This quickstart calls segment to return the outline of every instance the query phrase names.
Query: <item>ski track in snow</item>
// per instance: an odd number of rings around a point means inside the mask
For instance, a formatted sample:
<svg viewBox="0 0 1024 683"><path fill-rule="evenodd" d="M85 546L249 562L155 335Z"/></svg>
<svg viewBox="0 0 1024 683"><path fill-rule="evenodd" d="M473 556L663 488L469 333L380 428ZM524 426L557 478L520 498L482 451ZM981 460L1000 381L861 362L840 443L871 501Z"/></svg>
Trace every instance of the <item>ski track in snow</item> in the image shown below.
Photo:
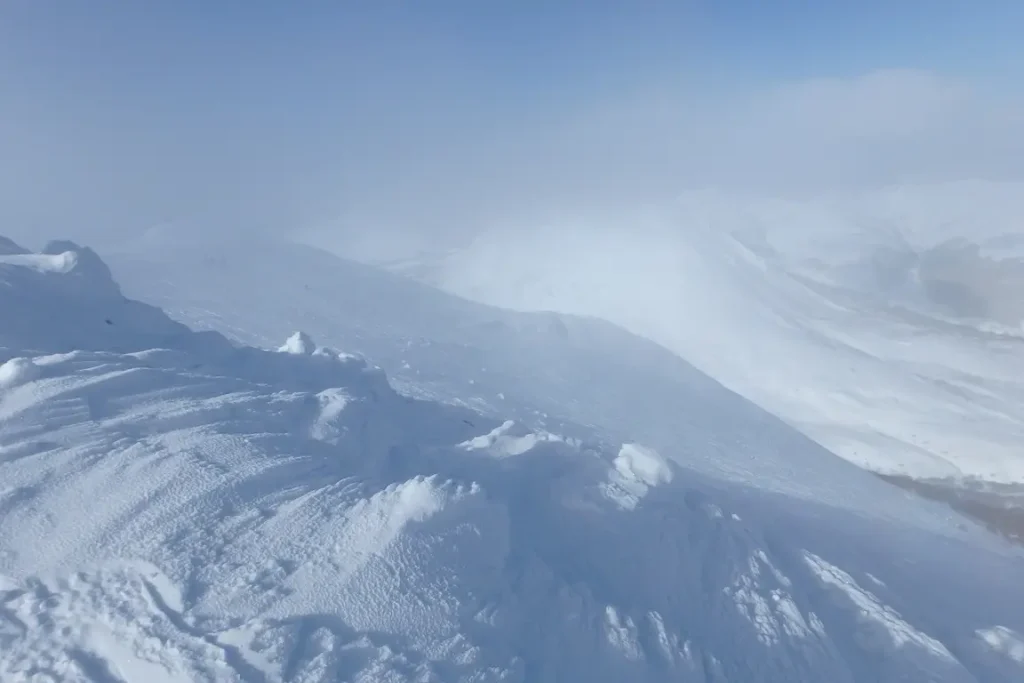
<svg viewBox="0 0 1024 683"><path fill-rule="evenodd" d="M861 472L770 421L738 397L693 379L679 389L693 404L731 412L722 419L734 433L746 419L758 425L746 438L730 441L713 426L682 419L665 432L643 426L627 441L629 414L606 430L571 422L568 414L598 419L584 404L546 420L530 406L525 386L512 384L501 410L464 394L479 409L398 393L381 370L358 357L318 346L310 335L295 334L277 351L235 346L216 334L193 332L150 307L126 300L93 253L60 242L45 251L76 254L72 269L33 267L43 259L0 262L0 583L0 681L237 681L247 683L338 681L1013 681L1023 677L1024 555L1005 543ZM637 400L609 352L583 357L608 383L587 385ZM436 372L449 375L448 397L455 397L467 378L453 353ZM792 463L779 462L772 439L792 450ZM802 478L802 485L786 488L781 472ZM494 396L494 387L482 378L471 386ZM575 376L567 363L548 370ZM446 391L436 380L424 394ZM827 499L845 486L846 500ZM46 317L28 310L46 304Z"/></svg>

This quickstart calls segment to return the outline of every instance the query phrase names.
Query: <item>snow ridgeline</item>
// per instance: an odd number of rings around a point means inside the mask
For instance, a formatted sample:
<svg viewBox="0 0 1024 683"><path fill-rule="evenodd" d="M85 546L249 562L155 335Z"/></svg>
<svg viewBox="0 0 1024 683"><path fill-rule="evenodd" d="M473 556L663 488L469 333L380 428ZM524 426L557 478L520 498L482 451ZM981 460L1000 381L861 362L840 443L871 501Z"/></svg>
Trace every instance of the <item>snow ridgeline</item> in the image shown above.
<svg viewBox="0 0 1024 683"><path fill-rule="evenodd" d="M85 250L61 248L75 254L73 269L39 268L39 260L0 261L0 611L0 680L179 681L765 681L1010 680L1021 673L1019 624L999 619L973 629L977 614L942 622L922 602L857 567L842 567L804 548L804 539L769 536L758 518L734 513L659 453L641 446L566 438L450 405L408 398L392 390L383 373L360 359L323 348L299 332L275 352L232 345L218 334L192 332L150 307L127 300ZM987 577L996 588L1008 584L995 574Z"/></svg>

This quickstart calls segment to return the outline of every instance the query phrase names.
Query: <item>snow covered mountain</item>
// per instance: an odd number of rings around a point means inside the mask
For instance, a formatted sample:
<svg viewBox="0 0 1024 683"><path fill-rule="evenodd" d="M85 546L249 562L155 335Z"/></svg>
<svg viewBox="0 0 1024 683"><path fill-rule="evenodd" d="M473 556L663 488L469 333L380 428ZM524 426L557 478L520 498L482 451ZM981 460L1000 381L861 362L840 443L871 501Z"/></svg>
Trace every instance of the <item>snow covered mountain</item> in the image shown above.
<svg viewBox="0 0 1024 683"><path fill-rule="evenodd" d="M1024 461L1019 446L1024 440L1024 298L1024 263L1006 250L1024 239L1024 192L1019 185L893 189L879 196L815 202L754 201L712 193L692 193L666 209L578 217L481 233L468 244L385 264L396 271L473 300L523 311L543 310L600 317L661 344L851 462L877 472L923 478L1024 484Z"/></svg>
<svg viewBox="0 0 1024 683"><path fill-rule="evenodd" d="M0 681L171 681L1012 681L1024 674L1024 553L944 508L900 491L841 460L668 353L599 321L499 311L303 248L250 244L225 253L163 252L160 262L122 255L114 270L175 300L177 317L258 337L295 324L401 371L393 389L383 371L359 358L318 346L307 334L295 333L276 352L235 344L215 332L195 332L152 307L125 298L96 254L69 243L54 243L37 255L0 241L0 571ZM332 269L311 268L319 257Z"/></svg>

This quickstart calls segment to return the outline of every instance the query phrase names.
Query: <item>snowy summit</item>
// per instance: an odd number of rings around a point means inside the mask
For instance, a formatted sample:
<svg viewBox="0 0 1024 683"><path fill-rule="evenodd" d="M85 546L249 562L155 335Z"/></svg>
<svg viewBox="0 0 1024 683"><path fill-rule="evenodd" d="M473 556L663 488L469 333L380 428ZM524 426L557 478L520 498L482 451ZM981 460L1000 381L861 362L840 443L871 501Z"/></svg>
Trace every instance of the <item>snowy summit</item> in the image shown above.
<svg viewBox="0 0 1024 683"><path fill-rule="evenodd" d="M379 340L382 360L418 347L424 377L403 376L399 392L375 362L318 345L316 336L288 329L277 352L240 344L214 331L193 331L152 306L126 298L99 255L65 241L34 255L0 238L0 681L452 682L457 681L1011 681L1024 679L1024 552L935 504L917 499L839 459L689 367L666 366L646 398L629 379L646 372L640 340L574 318L510 317L420 288L398 297L399 279L338 261L332 273L359 281L361 287L331 288L331 318L368 357L367 339ZM545 364L545 355L513 351L560 338L564 355L513 382L511 372L467 377L466 362ZM203 310L252 316L270 327L284 326L271 300L262 311L230 306L230 290L210 284ZM649 422L627 419L626 405L645 401L670 407L675 420L649 409ZM174 307L185 319L194 302L182 291Z"/></svg>

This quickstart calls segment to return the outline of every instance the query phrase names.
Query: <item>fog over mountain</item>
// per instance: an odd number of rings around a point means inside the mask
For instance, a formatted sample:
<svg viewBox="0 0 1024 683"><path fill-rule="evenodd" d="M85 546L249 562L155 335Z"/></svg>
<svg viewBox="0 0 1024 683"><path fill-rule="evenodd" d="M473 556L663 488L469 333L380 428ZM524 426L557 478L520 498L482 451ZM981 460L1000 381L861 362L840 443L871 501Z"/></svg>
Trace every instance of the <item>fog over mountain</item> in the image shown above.
<svg viewBox="0 0 1024 683"><path fill-rule="evenodd" d="M1024 671L1024 138L1024 2L902 2L622 3L78 3L0 2L0 681L287 683L350 681L1019 681Z"/></svg>

